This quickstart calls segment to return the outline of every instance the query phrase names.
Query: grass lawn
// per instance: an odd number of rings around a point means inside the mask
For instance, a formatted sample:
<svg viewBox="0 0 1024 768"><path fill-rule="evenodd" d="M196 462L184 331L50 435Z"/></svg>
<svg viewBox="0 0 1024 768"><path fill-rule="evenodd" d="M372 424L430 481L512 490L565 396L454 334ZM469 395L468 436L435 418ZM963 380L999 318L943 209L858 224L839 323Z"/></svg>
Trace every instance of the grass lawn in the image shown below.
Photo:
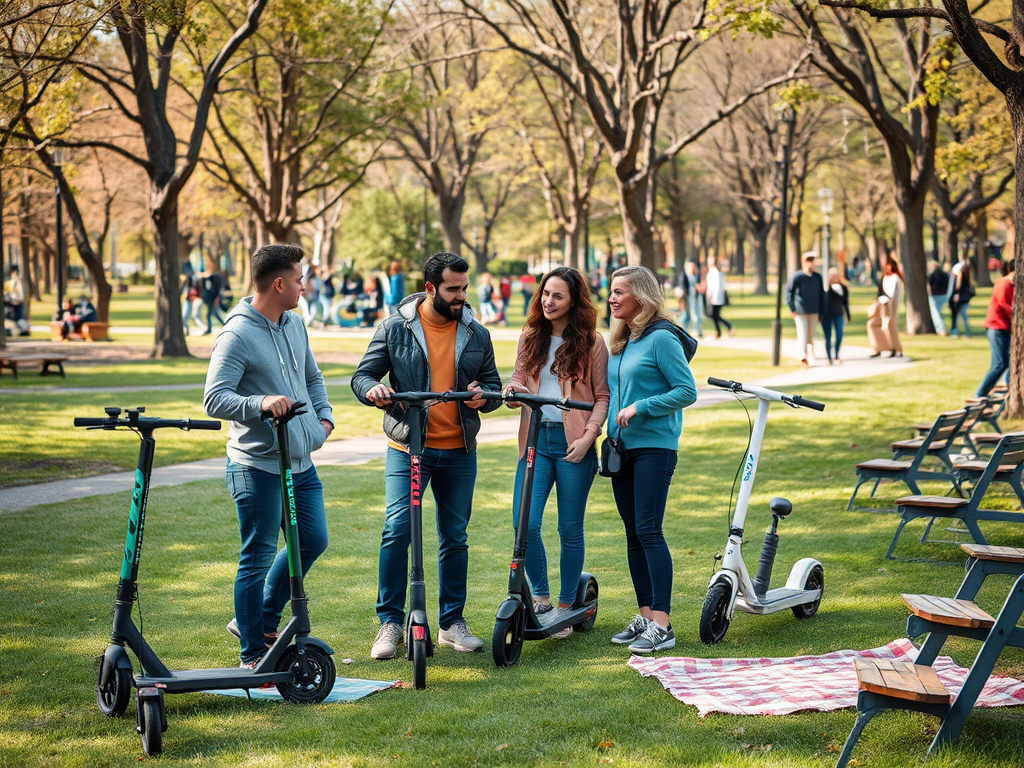
<svg viewBox="0 0 1024 768"><path fill-rule="evenodd" d="M597 478L589 499L586 566L601 580L601 605L594 632L527 645L517 668L496 670L487 654L463 655L440 648L428 667L428 690L392 689L355 704L302 707L194 694L167 697L169 724L161 763L178 766L374 766L411 765L830 766L856 717L852 710L778 717L709 716L704 718L625 666L627 651L607 642L635 610L626 567L623 536L607 480ZM825 564L826 592L818 617L798 623L789 612L763 617L738 615L722 644L707 649L696 640L701 598L727 534L730 485L747 439L747 420L738 404L688 412L664 529L675 561L673 616L678 655L709 657L778 656L875 647L904 635L907 614L898 593L919 591L952 596L963 569L882 559L897 522L893 516L845 512L857 460L887 455L889 441L910 434L905 425L930 418L970 395L988 364L988 345L979 340L906 339L904 348L920 363L898 374L797 390L829 404L825 413L773 408L748 521L748 563L752 568L771 495L786 495L795 511L782 525L777 579L800 557L815 556ZM0 554L0 766L129 766L143 758L133 719L102 718L94 703L94 662L106 644L129 495L125 493L8 513ZM237 642L226 633L237 552L236 512L221 480L153 490L139 581L146 637L172 667L199 667L236 664ZM367 652L374 633L377 553L383 509L382 462L322 471L332 544L307 579L315 632L335 648L341 675L382 679L411 678L408 661L370 662ZM509 443L481 447L470 544L469 623L489 644L494 611L503 596L511 547L510 499L516 447ZM4 423L18 423L15 454L133 464L133 442L68 430L70 415L97 412L109 397L5 393L0 402ZM930 760L929 766L1019 766L1024 760L1024 711L1016 708L974 712L956 746ZM854 753L859 765L919 766L936 728L934 718L893 712L872 722ZM697 375L756 376L775 371L762 360L705 348L694 362ZM163 439L157 459L182 461L198 452L221 453L224 436L195 434ZM148 392L146 403L157 414L200 415L197 394ZM901 553L945 557L956 554L950 546L916 544L920 523L901 539ZM991 543L1024 546L1024 532L1007 523L985 524ZM1011 581L1003 577L990 579L976 602L997 612ZM996 667L999 673L1024 675L1024 652L1008 649ZM379 429L379 414L343 405L345 388L332 388L331 396L346 409L345 429L362 412ZM427 524L428 595L436 589L436 539ZM978 645L959 640L946 646L957 661L969 666ZM751 333L765 321L733 305L733 314ZM554 521L546 526L551 573L556 574ZM882 486L881 497L894 500L902 489ZM990 505L1012 507L1009 494ZM436 603L429 598L429 615L436 622Z"/></svg>

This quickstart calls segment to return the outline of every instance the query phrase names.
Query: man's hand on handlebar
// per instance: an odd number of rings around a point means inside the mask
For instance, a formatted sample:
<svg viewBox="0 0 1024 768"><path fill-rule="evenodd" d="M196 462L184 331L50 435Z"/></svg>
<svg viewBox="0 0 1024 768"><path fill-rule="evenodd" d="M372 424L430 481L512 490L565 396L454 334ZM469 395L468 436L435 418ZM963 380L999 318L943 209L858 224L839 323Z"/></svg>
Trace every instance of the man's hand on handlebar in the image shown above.
<svg viewBox="0 0 1024 768"><path fill-rule="evenodd" d="M523 391L513 383L509 383L505 389L505 395L510 397L519 391ZM513 400L506 400L505 403L510 408L517 409L522 407L520 402Z"/></svg>
<svg viewBox="0 0 1024 768"><path fill-rule="evenodd" d="M379 383L370 389L366 394L366 399L378 408L382 408L392 403L390 395L395 391L384 383Z"/></svg>
<svg viewBox="0 0 1024 768"><path fill-rule="evenodd" d="M280 418L286 415L291 407L296 401L284 395L268 395L261 401L261 411L271 413L274 418Z"/></svg>
<svg viewBox="0 0 1024 768"><path fill-rule="evenodd" d="M466 406L475 409L479 409L485 406L487 401L478 396L472 399L464 401ZM478 382L476 380L467 386L467 391L474 391L478 392L483 391Z"/></svg>

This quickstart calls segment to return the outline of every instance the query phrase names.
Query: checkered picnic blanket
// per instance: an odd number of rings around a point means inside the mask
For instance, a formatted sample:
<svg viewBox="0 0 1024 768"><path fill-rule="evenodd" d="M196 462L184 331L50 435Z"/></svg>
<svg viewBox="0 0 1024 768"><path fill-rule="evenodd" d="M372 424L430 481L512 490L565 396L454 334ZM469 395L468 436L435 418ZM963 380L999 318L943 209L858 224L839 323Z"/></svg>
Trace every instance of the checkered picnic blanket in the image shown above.
<svg viewBox="0 0 1024 768"><path fill-rule="evenodd" d="M843 650L823 655L788 658L704 659L681 657L644 658L634 656L627 663L642 675L656 677L675 698L697 708L701 717L712 712L751 715L783 715L805 710L827 711L856 705L858 686L853 660L856 656L914 662L918 652L909 639L899 639L881 647L865 651ZM1024 705L1024 683L1013 678L994 676L986 683L976 706L999 707ZM939 656L933 666L941 681L951 693L959 692L969 670L958 666L948 656Z"/></svg>

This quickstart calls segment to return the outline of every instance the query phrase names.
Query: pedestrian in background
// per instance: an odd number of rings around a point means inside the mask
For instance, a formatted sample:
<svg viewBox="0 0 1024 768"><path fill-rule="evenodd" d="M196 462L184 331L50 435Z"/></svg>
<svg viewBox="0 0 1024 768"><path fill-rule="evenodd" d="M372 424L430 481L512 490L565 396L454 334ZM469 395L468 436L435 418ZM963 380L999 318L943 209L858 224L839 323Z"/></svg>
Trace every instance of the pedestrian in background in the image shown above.
<svg viewBox="0 0 1024 768"><path fill-rule="evenodd" d="M839 269L829 268L829 288L826 292L826 299L822 321L827 356L830 364L842 362L839 355L842 342L845 323L851 319L849 305L849 292L844 282L840 277Z"/></svg>
<svg viewBox="0 0 1024 768"><path fill-rule="evenodd" d="M728 304L728 297L723 273L718 268L716 259L713 255L708 257L707 262L708 269L706 277L706 291L705 298L711 308L710 315L716 330L716 339L721 337L721 325L725 325L729 336L733 336L733 328L731 323L721 317L721 309Z"/></svg>
<svg viewBox="0 0 1024 768"><path fill-rule="evenodd" d="M826 300L821 275L814 271L814 264L817 254L813 252L805 252L802 258L802 270L791 276L786 287L786 301L795 323L802 367L807 368L814 362L814 334L819 316L824 314L826 310L825 304Z"/></svg>
<svg viewBox="0 0 1024 768"><path fill-rule="evenodd" d="M994 285L985 321L986 332L991 351L991 364L988 372L975 393L976 397L986 397L1002 374L1006 373L1006 382L1009 383L1010 345L1011 340L1014 294L1014 261L1002 262L1001 269L1003 275Z"/></svg>

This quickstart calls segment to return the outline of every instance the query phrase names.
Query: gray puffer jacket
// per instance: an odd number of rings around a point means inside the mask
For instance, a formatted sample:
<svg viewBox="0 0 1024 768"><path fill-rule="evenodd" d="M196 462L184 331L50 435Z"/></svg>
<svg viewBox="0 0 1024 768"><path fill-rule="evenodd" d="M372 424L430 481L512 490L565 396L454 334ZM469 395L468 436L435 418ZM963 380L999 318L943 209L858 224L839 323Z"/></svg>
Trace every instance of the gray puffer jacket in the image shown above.
<svg viewBox="0 0 1024 768"><path fill-rule="evenodd" d="M416 310L427 294L418 293L405 298L398 311L379 325L360 364L351 379L351 387L356 397L365 404L371 405L365 394L388 375L391 388L397 392L430 390L430 375L425 336ZM456 390L463 391L475 380L482 389L501 392L501 380L496 368L492 343L488 331L474 319L470 309L465 306L456 331ZM410 413L421 413L396 402L385 409L383 422L385 434L397 443L408 446ZM459 414L467 452L474 450L480 426L479 411L459 403ZM501 406L501 401L489 401L480 410L490 412Z"/></svg>

